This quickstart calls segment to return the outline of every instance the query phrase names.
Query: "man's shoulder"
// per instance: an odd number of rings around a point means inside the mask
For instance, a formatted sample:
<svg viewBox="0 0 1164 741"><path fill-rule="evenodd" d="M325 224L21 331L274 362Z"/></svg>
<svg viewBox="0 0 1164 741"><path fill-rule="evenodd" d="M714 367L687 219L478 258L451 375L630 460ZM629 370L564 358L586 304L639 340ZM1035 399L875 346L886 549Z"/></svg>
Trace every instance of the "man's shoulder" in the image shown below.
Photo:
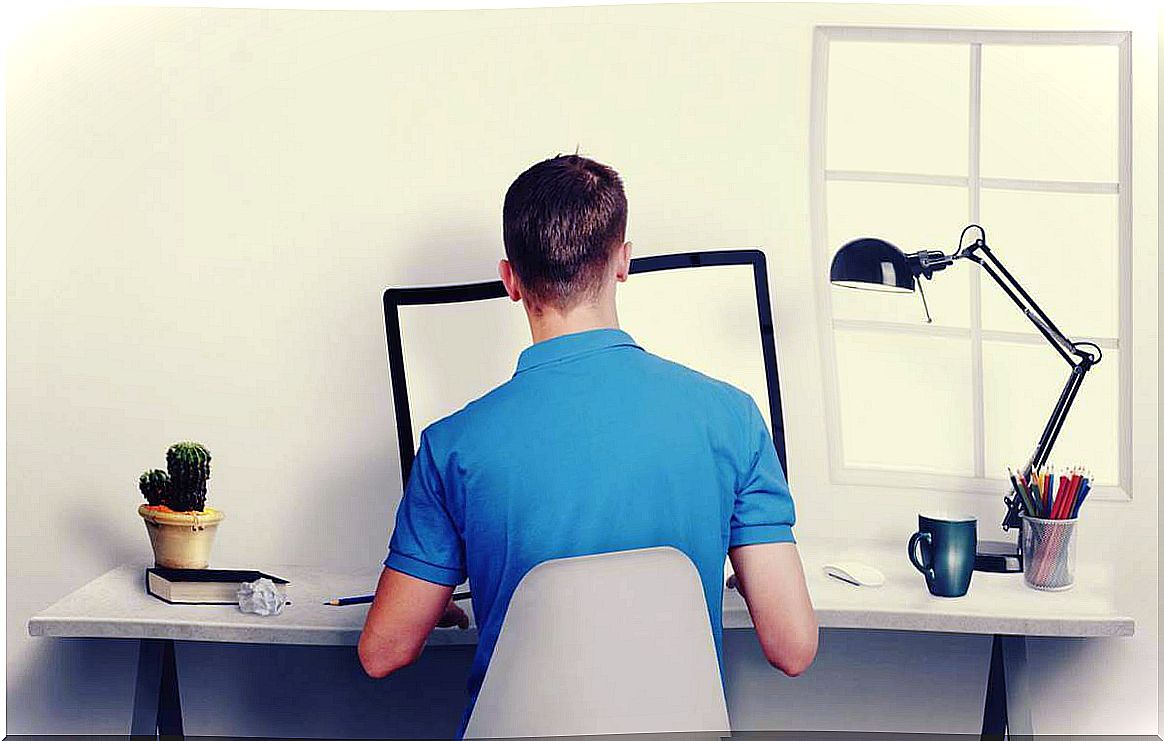
<svg viewBox="0 0 1164 741"><path fill-rule="evenodd" d="M643 361L651 370L653 375L679 393L694 394L699 398L726 404L744 412L753 401L751 396L744 391L729 383L672 360L648 352L643 354Z"/></svg>
<svg viewBox="0 0 1164 741"><path fill-rule="evenodd" d="M459 409L446 416L431 423L422 433L432 442L446 441L471 428L492 422L509 414L507 408L511 403L520 399L522 392L516 376L496 387L479 397L468 402Z"/></svg>

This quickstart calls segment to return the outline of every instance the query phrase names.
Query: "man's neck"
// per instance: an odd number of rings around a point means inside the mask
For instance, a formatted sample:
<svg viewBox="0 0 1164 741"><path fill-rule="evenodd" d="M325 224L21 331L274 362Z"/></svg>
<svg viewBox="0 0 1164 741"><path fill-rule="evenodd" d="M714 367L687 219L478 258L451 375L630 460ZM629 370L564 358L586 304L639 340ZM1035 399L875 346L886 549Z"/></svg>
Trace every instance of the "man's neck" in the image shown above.
<svg viewBox="0 0 1164 741"><path fill-rule="evenodd" d="M536 343L563 335L603 328L619 329L617 313L612 300L592 304L585 302L563 312L548 308L535 311L526 310L530 326L532 341Z"/></svg>

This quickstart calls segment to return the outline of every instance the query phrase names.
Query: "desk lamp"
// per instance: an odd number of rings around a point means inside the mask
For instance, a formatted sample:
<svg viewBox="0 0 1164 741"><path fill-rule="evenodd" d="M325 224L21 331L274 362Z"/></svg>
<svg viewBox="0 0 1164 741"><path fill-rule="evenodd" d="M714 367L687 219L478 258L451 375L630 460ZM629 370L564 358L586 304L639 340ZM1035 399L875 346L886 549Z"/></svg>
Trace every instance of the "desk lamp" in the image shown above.
<svg viewBox="0 0 1164 741"><path fill-rule="evenodd" d="M834 285L870 290L909 293L916 287L921 296L926 322L931 322L920 278L932 279L933 274L963 259L976 263L996 282L1070 367L1070 374L1023 472L1024 476L1045 463L1086 373L1103 358L1101 349L1092 342L1074 342L1063 334L1015 279L987 245L985 229L973 223L962 231L957 251L949 255L933 250L922 250L907 254L888 242L877 238L861 238L847 243L837 251L831 263L830 280ZM1011 573L1022 571L1022 555L1016 544L996 541L979 541L975 570ZM1022 526L1023 503L1017 494L1003 498L1007 509L1002 525L1003 531ZM977 239L965 245L966 233L976 229Z"/></svg>

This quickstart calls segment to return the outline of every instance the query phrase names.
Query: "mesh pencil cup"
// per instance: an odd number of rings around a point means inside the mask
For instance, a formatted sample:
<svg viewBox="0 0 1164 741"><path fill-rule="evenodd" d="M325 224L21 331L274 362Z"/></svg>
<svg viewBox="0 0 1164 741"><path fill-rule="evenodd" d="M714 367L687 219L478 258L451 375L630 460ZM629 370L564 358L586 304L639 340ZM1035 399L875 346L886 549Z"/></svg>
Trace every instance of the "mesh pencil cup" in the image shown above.
<svg viewBox="0 0 1164 741"><path fill-rule="evenodd" d="M1075 532L1078 519L1049 519L1035 518L1024 514L1021 541L1024 563L1024 581L1032 588L1045 591L1058 591L1071 588L1074 584L1076 557Z"/></svg>

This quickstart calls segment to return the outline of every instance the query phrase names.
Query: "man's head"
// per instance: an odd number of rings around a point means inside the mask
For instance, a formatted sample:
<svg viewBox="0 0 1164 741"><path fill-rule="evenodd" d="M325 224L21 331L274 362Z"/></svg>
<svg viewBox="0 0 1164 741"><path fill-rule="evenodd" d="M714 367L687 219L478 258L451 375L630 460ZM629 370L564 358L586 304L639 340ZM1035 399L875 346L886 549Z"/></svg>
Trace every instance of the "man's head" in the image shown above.
<svg viewBox="0 0 1164 741"><path fill-rule="evenodd" d="M518 176L506 193L503 209L503 234L507 260L502 261L500 271L510 296L515 300L525 299L528 310L539 312L548 309L564 314L579 305L593 303L612 291L613 282L625 280L629 264L629 244L625 243L627 204L621 180L613 169L580 155L559 155L534 165Z"/></svg>

